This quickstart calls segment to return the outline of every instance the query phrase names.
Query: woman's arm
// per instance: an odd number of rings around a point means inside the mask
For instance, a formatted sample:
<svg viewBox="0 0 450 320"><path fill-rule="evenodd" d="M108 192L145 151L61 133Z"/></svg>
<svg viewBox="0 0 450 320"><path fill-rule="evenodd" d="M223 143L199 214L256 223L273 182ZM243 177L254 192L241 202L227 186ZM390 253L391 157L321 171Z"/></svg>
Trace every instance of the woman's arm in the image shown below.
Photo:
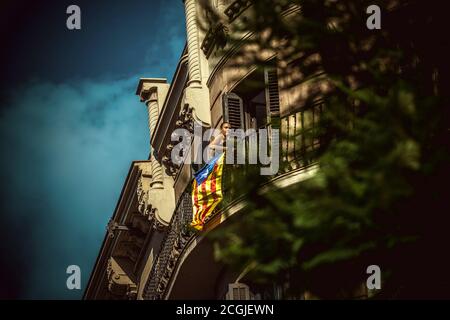
<svg viewBox="0 0 450 320"><path fill-rule="evenodd" d="M222 146L223 141L223 137L220 135L217 136L213 138L213 139L208 146L211 149L216 150L220 150L224 151L227 150L227 147Z"/></svg>

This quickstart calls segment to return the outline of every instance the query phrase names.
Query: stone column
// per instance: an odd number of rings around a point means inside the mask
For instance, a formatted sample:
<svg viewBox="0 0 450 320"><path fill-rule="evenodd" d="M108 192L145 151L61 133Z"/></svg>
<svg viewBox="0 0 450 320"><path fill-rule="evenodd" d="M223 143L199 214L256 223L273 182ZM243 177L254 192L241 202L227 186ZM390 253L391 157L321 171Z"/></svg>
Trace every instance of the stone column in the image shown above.
<svg viewBox="0 0 450 320"><path fill-rule="evenodd" d="M140 98L141 102L145 103L147 109L149 132L149 142L152 138L156 133L156 128L160 114L161 105L166 97L168 91L169 85L165 79L161 78L140 78L136 93ZM163 184L164 179L163 170L160 163L155 156L155 150L152 149L151 142L149 144L151 152L149 159L151 162L151 170L152 178L149 186L153 189L163 189L164 183Z"/></svg>
<svg viewBox="0 0 450 320"><path fill-rule="evenodd" d="M184 93L184 104L188 104L193 109L193 119L202 126L207 127L211 127L210 101L209 94L209 90L206 85L206 81L208 74L208 62L200 48L200 40L201 38L198 23L197 0L184 0L185 9L187 38L188 60L189 80L188 85Z"/></svg>
<svg viewBox="0 0 450 320"><path fill-rule="evenodd" d="M149 130L150 138L153 136L157 123L159 115L158 94L157 89L158 88L154 87L150 89L149 96L148 100L144 101L147 107L148 115ZM152 150L150 159L151 163L152 179L150 183L151 188L159 189L163 189L163 173L161 165L157 160Z"/></svg>
<svg viewBox="0 0 450 320"><path fill-rule="evenodd" d="M202 82L201 75L200 59L199 54L199 35L196 16L196 0L185 0L186 27L187 33L188 59L189 79L188 86L201 86Z"/></svg>
<svg viewBox="0 0 450 320"><path fill-rule="evenodd" d="M153 227L161 229L166 227L169 223L173 213L175 205L173 186L173 178L165 174L162 165L158 160L161 156L161 150L156 150L151 145L151 141L159 134L163 134L158 131L165 131L163 127L161 130L157 127L159 119L162 115L162 110L164 101L168 94L169 86L166 79L158 78L140 78L136 93L140 97L140 101L145 103L147 110L150 140L150 144L151 152L149 158L149 168L151 172L147 200L147 207L149 216L154 217L153 222Z"/></svg>

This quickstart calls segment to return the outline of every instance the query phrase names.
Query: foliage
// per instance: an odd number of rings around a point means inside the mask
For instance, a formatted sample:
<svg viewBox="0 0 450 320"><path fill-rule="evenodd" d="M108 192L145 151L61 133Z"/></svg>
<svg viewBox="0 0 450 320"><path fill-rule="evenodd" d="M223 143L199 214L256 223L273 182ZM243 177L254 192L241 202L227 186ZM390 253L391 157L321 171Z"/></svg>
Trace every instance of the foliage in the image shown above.
<svg viewBox="0 0 450 320"><path fill-rule="evenodd" d="M219 228L211 234L216 244L216 257L238 268L251 264L254 281L289 283L289 294L295 295L306 290L321 298L343 297L367 279L366 268L372 264L380 265L383 276L383 286L377 297L389 298L448 297L449 282L446 275L449 265L446 258L449 220L448 193L449 169L448 68L448 39L445 35L445 12L436 2L404 1L259 0L253 2L252 13L234 22L227 41L243 41L240 37L232 38L241 31L251 31L254 35L247 44L258 45L248 63L266 63L257 53L266 50L276 52L281 81L286 88L305 81L329 84L313 94L298 107L304 107L320 96L326 106L321 122L323 140L317 159L320 168L314 177L285 189L274 189L262 194L257 187L264 182L257 174L240 178L231 188L250 195L246 212L230 218L225 228ZM382 9L382 30L367 30L366 25L366 7L377 3ZM287 19L282 13L294 5L300 5L300 13ZM294 74L299 75L297 82L292 84L287 80Z"/></svg>

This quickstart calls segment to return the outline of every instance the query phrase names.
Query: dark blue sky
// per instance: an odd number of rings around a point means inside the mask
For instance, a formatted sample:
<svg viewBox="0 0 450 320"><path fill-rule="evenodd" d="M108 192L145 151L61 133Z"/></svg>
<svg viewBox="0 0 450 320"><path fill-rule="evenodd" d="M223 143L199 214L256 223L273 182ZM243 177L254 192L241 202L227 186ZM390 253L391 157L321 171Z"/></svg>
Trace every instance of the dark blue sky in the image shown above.
<svg viewBox="0 0 450 320"><path fill-rule="evenodd" d="M140 77L166 77L170 81L185 42L185 32L183 4L181 0L160 1L142 0L114 1L41 1L31 4L24 1L10 1L0 4L0 38L2 45L0 64L2 73L0 96L0 227L0 298L77 299L81 297L105 233L105 227L112 214L132 160L147 159L149 144L146 109L134 92ZM69 291L66 287L66 267L72 264L80 265L82 274L82 290ZM71 3L81 7L82 30L70 31L66 28L66 9Z"/></svg>

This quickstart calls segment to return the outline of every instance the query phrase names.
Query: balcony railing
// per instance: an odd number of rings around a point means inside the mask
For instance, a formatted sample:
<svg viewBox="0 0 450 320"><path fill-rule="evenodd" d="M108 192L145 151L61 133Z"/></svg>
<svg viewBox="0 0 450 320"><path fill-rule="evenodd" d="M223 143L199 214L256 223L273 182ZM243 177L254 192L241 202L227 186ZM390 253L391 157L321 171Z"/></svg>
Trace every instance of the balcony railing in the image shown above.
<svg viewBox="0 0 450 320"><path fill-rule="evenodd" d="M279 119L280 139L280 170L278 175L295 169L299 169L312 163L316 160L317 152L321 144L321 136L319 128L319 121L323 107L320 102L308 108L296 111ZM189 226L192 220L192 209L191 186L189 185L180 197L168 229L162 242L160 250L152 267L149 279L145 286L143 294L144 299L158 300L163 298L180 254L191 237L196 235L196 231ZM234 187L233 180L245 181L248 170L248 165L226 165L224 175L224 198L222 202L208 220L213 218L215 214L225 208L239 197L243 197L242 191Z"/></svg>
<svg viewBox="0 0 450 320"><path fill-rule="evenodd" d="M179 256L193 232L189 227L192 220L192 204L190 186L188 187L181 196L176 207L175 213L172 217L169 227L162 242L159 253L156 257L148 280L145 286L143 294L144 299L153 300L159 300L163 298L165 293L173 271Z"/></svg>
<svg viewBox="0 0 450 320"><path fill-rule="evenodd" d="M323 112L323 103L319 102L309 107L292 113L280 119L281 135L280 139L281 145L281 157L282 169L284 172L306 166L317 160L317 155L319 148L322 144L323 131L319 124L320 118Z"/></svg>
<svg viewBox="0 0 450 320"><path fill-rule="evenodd" d="M276 127L280 129L279 140L279 169L275 176L278 176L289 172L293 170L300 170L316 162L320 149L323 144L323 130L319 122L323 112L323 102L317 102L309 107L298 110L280 118L272 122L272 128ZM260 165L236 164L224 166L223 195L223 200L208 219L213 219L214 214L221 211L239 198L245 196L247 181L255 181L255 175L259 174L259 169ZM269 149L276 147L273 141L269 140ZM245 159L248 160L248 145L247 143ZM274 176L268 176L264 181L270 180Z"/></svg>

